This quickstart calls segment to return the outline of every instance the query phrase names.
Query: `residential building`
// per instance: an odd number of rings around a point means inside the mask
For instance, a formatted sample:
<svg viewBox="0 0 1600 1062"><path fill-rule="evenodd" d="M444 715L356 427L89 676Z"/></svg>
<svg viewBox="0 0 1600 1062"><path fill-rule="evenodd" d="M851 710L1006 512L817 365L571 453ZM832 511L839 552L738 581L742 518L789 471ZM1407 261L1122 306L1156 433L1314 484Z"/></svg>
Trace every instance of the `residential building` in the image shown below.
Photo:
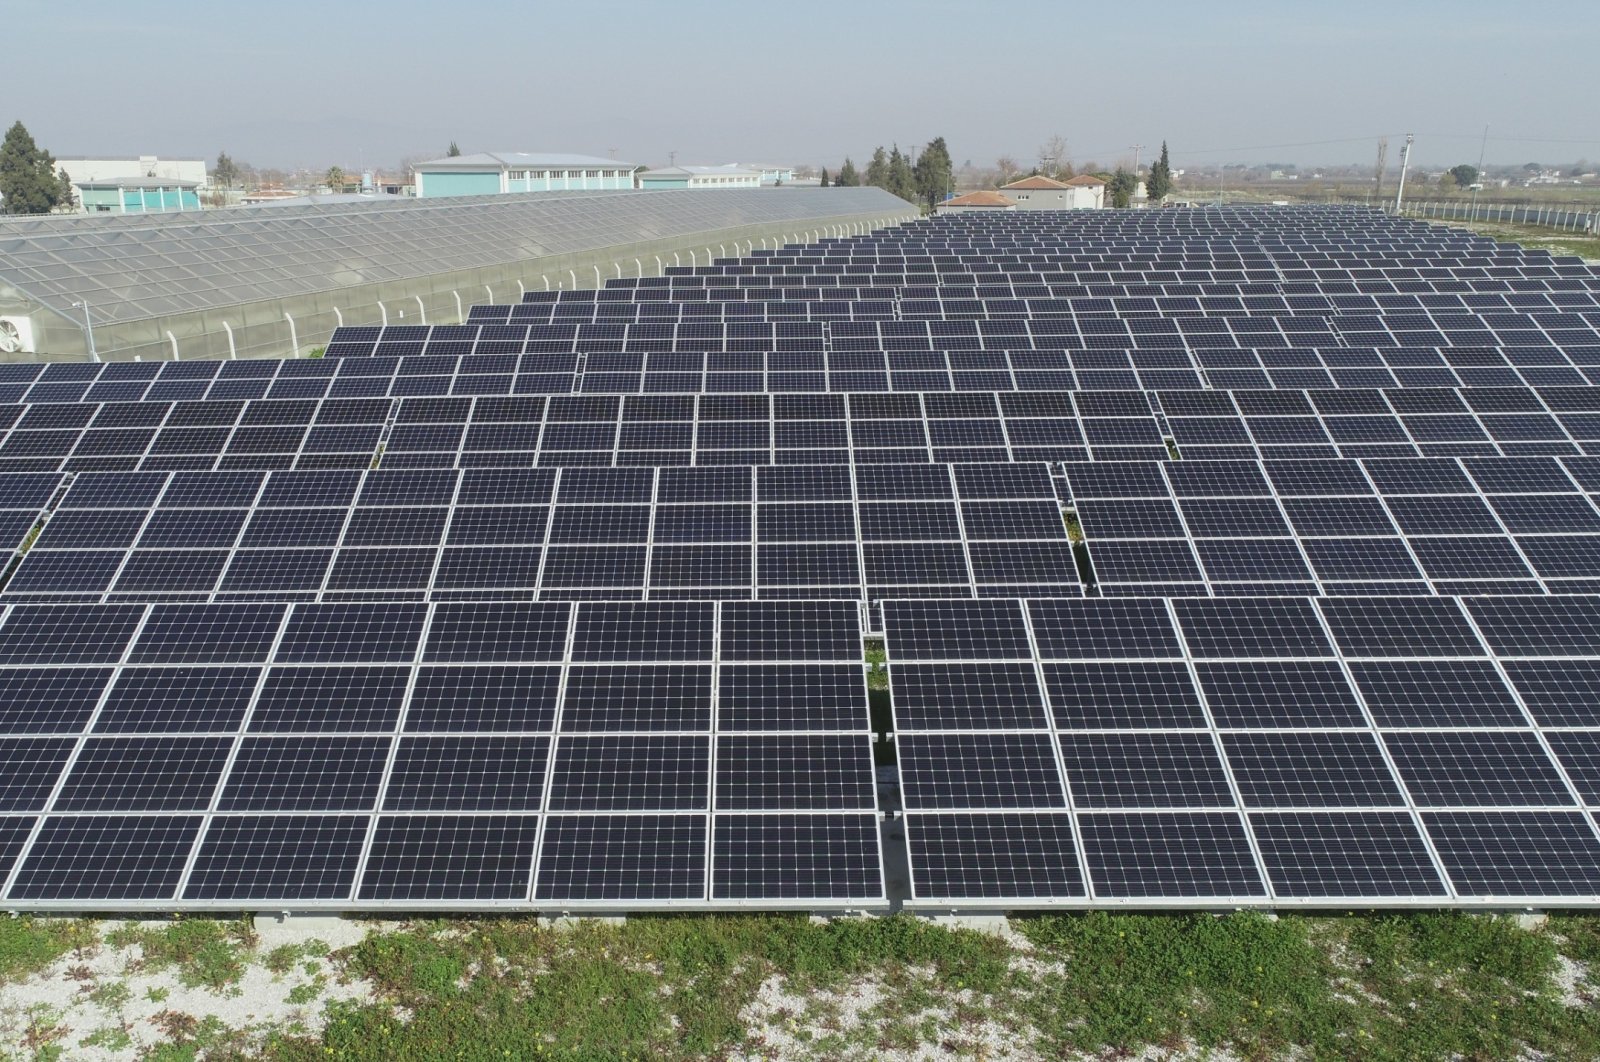
<svg viewBox="0 0 1600 1062"><path fill-rule="evenodd" d="M1089 209L1103 207L1105 182L1088 174L1061 181L1040 175L1032 175L1004 185L1000 191L1016 201L1017 209L1028 210Z"/></svg>
<svg viewBox="0 0 1600 1062"><path fill-rule="evenodd" d="M729 164L720 166L674 166L644 171L638 175L639 188L647 189L711 189L756 188L763 184L763 170Z"/></svg>
<svg viewBox="0 0 1600 1062"><path fill-rule="evenodd" d="M1018 209L1018 202L996 191L986 190L979 190L947 199L937 205L935 213L942 214L973 212L981 212Z"/></svg>
<svg viewBox="0 0 1600 1062"><path fill-rule="evenodd" d="M415 165L416 196L424 198L451 196L575 190L587 191L632 189L635 164L608 158L580 155L483 152L437 159Z"/></svg>

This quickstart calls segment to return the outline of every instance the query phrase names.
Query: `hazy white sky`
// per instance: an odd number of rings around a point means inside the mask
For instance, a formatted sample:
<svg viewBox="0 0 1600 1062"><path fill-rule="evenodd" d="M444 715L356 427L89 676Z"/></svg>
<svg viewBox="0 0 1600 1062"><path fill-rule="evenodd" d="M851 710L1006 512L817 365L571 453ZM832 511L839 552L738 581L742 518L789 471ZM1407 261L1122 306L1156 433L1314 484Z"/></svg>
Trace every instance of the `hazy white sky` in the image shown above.
<svg viewBox="0 0 1600 1062"><path fill-rule="evenodd" d="M1416 165L1437 167L1476 160L1486 122L1490 162L1600 160L1600 90L1595 89L1600 0L1257 0L991 3L978 0L400 0L363 5L287 0L248 5L172 0L153 5L84 0L67 10L53 0L8 0L0 123L21 119L55 155L148 154L214 157L220 149L261 166L389 166L405 155L440 155L453 138L465 150L572 151L649 164L743 161L836 165L848 153L860 164L877 143L917 144L943 134L955 161L987 164L1003 153L1030 164L1049 135L1063 134L1075 162L1113 163L1132 144L1169 142L1175 168L1228 161L1369 162L1378 136L1389 135L1391 167L1405 131L1417 134Z"/></svg>

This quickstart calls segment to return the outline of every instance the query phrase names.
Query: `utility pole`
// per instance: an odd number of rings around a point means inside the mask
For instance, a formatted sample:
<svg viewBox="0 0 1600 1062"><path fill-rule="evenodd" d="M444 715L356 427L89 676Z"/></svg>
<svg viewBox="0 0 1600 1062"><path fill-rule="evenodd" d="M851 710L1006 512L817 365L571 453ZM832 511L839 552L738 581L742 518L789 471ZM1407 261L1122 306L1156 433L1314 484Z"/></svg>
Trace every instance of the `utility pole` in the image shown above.
<svg viewBox="0 0 1600 1062"><path fill-rule="evenodd" d="M1382 185L1386 170L1386 160L1388 143L1387 138L1383 137L1378 140L1375 170L1374 189L1371 198L1381 204L1382 198Z"/></svg>
<svg viewBox="0 0 1600 1062"><path fill-rule="evenodd" d="M1139 154L1144 145L1136 144L1129 147L1134 152L1133 165L1133 172L1136 178L1139 172Z"/></svg>
<svg viewBox="0 0 1600 1062"><path fill-rule="evenodd" d="M669 166L675 166L676 151L669 151Z"/></svg>
<svg viewBox="0 0 1600 1062"><path fill-rule="evenodd" d="M1408 133L1401 152L1401 168L1395 204L1395 211L1396 217L1400 214L1403 204L1403 195L1409 160L1409 155L1414 139L1412 134Z"/></svg>
<svg viewBox="0 0 1600 1062"><path fill-rule="evenodd" d="M1470 217L1475 220L1476 216L1476 205L1478 193L1482 186L1484 178L1483 166L1486 153L1486 145L1489 126L1486 124L1480 149L1480 156L1478 161L1477 172L1473 185L1471 206L1469 212Z"/></svg>
<svg viewBox="0 0 1600 1062"><path fill-rule="evenodd" d="M85 301L72 302L74 308L82 308L83 312L88 351L93 362L100 362L96 348L92 327L89 304Z"/></svg>

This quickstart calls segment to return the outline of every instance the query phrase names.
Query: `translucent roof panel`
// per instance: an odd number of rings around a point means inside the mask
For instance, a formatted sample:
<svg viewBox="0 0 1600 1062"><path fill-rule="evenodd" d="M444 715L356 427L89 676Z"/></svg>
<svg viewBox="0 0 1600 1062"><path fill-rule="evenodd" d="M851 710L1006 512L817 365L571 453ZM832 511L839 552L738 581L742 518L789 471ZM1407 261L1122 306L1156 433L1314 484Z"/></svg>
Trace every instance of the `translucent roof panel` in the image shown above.
<svg viewBox="0 0 1600 1062"><path fill-rule="evenodd" d="M0 221L0 288L10 286L63 315L72 315L72 302L88 299L99 321L115 323L528 260L753 225L802 224L822 218L874 214L904 216L915 208L879 189L863 187L541 193L431 199L364 199L263 211L246 207L200 212L107 217L50 217Z"/></svg>

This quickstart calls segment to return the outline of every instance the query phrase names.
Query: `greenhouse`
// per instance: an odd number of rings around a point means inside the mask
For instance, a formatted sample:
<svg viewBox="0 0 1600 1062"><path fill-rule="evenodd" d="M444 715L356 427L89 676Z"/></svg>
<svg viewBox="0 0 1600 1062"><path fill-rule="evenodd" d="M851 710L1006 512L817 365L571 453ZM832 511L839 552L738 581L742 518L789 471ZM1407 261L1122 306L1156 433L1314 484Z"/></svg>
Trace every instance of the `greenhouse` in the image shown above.
<svg viewBox="0 0 1600 1062"><path fill-rule="evenodd" d="M607 279L656 275L669 266L698 264L763 247L860 233L917 216L915 207L876 188L782 189L773 190L572 192L422 200L353 198L348 203L142 216L18 218L0 221L0 358L11 360L138 360L296 356L322 346L341 324L460 324L474 303L516 301L525 291L600 287Z"/></svg>

